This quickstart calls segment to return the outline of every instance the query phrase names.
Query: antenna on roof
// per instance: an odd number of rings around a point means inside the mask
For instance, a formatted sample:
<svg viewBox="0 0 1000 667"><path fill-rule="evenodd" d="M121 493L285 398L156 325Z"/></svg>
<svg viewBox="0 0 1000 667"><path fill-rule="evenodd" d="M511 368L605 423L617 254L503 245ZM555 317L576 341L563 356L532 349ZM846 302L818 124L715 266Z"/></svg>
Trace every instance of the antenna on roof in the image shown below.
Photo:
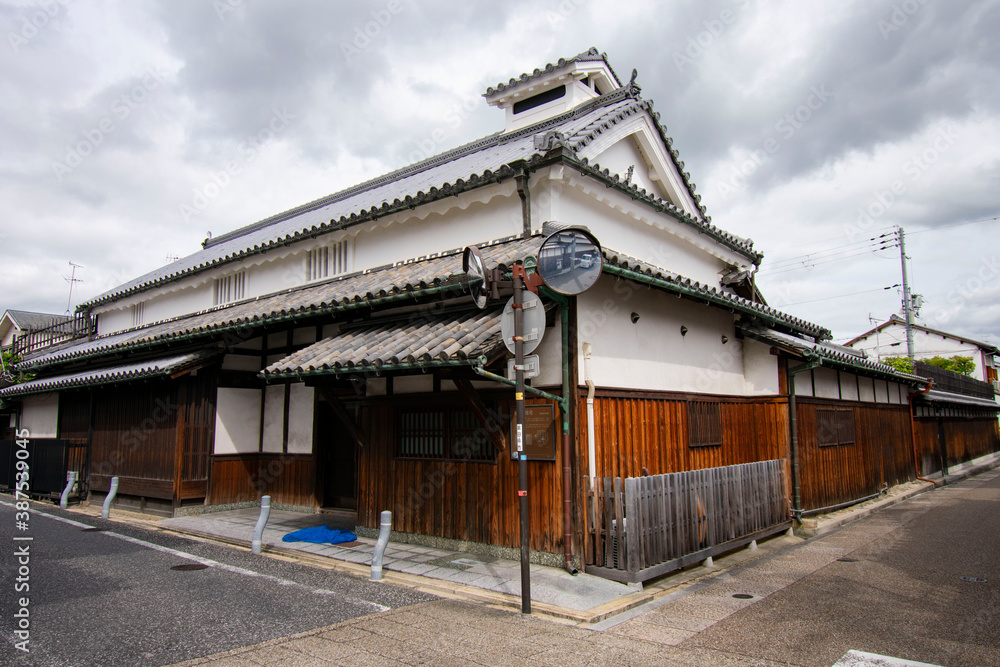
<svg viewBox="0 0 1000 667"><path fill-rule="evenodd" d="M83 266L70 261L68 263L72 268L71 276L69 277L64 276L64 278L69 284L69 295L66 312L67 315L71 314L72 291L75 282L83 282L83 279L75 279L75 272L77 268L84 268Z"/></svg>

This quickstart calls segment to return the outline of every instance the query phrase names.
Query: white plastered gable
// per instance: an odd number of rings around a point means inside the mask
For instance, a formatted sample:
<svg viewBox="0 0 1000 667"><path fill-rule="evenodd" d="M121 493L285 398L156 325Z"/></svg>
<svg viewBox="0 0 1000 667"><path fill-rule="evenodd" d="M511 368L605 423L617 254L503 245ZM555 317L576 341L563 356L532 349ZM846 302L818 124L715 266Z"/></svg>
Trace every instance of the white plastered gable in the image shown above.
<svg viewBox="0 0 1000 667"><path fill-rule="evenodd" d="M634 167L631 182L670 202L695 219L703 217L670 155L647 113L642 113L616 125L603 133L578 152L578 156L613 173L625 178L630 166Z"/></svg>

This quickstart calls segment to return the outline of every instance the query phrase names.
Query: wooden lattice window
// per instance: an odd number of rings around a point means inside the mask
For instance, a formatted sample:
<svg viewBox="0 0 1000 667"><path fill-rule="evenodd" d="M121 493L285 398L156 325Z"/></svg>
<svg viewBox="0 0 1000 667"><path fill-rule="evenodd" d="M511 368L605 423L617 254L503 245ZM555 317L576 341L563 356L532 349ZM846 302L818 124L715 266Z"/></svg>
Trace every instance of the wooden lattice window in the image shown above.
<svg viewBox="0 0 1000 667"><path fill-rule="evenodd" d="M471 461L495 461L495 451L488 432L470 409L456 406L404 407L397 411L398 443L397 458Z"/></svg>
<svg viewBox="0 0 1000 667"><path fill-rule="evenodd" d="M689 401L687 405L687 411L689 442L690 447L717 446L722 446L722 429L721 404L717 402L699 401Z"/></svg>
<svg viewBox="0 0 1000 667"><path fill-rule="evenodd" d="M854 411L850 409L817 408L817 443L821 447L844 445L854 445L856 437Z"/></svg>

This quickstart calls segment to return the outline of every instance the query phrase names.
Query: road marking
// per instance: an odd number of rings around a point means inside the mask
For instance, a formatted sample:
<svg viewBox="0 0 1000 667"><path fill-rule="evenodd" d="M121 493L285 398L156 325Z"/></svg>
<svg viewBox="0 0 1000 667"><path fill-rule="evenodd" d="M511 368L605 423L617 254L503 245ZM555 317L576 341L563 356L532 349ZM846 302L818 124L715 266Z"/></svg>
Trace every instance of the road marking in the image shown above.
<svg viewBox="0 0 1000 667"><path fill-rule="evenodd" d="M299 588L316 595L339 596L345 601L370 606L381 612L390 611L390 607L369 601L356 598L343 596L342 592L313 588L294 581L230 565L199 556L110 531L106 531L97 534L109 536L151 549L233 573L263 579L279 585ZM82 528L90 528L90 525L46 513L36 509L29 509L34 514L44 516L69 525ZM15 507L11 503L0 501L0 505Z"/></svg>
<svg viewBox="0 0 1000 667"><path fill-rule="evenodd" d="M831 667L942 667L928 663L913 661L854 650L850 650L836 663Z"/></svg>

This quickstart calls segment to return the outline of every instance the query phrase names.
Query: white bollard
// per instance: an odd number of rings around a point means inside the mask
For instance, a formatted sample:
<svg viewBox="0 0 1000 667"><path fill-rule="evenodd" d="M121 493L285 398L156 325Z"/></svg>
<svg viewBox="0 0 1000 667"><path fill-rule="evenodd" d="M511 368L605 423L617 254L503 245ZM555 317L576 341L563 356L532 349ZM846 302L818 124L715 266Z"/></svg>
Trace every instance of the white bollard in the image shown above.
<svg viewBox="0 0 1000 667"><path fill-rule="evenodd" d="M116 496L118 489L119 479L116 475L111 481L109 490L102 507L102 518L107 519L109 518L111 504Z"/></svg>
<svg viewBox="0 0 1000 667"><path fill-rule="evenodd" d="M252 540L252 553L257 554L261 554L262 538L263 530L268 520L270 512L270 496L264 495L261 500L261 513L256 524Z"/></svg>
<svg viewBox="0 0 1000 667"><path fill-rule="evenodd" d="M392 515L390 511L381 512L380 532L373 553L371 567L371 581L377 581L382 579L382 568L384 552L388 543L391 531L392 519Z"/></svg>
<svg viewBox="0 0 1000 667"><path fill-rule="evenodd" d="M61 495L60 502L60 509L67 509L68 497L77 480L78 473L75 471L69 471L67 474L67 484Z"/></svg>

